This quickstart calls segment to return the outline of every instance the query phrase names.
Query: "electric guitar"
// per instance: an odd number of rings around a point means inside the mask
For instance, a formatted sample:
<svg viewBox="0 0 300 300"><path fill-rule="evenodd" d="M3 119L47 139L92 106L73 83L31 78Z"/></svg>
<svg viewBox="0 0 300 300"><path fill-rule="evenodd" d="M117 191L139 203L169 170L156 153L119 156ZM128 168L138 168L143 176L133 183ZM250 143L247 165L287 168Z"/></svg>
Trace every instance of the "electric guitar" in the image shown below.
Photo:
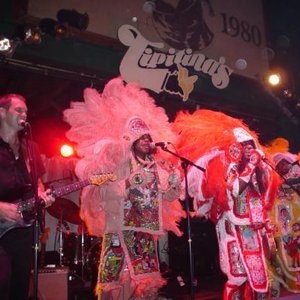
<svg viewBox="0 0 300 300"><path fill-rule="evenodd" d="M35 199L34 197L26 200L18 200L12 203L17 204L19 213L22 218L17 222L9 222L5 220L0 220L0 239L9 231L16 228L28 227L32 225L34 221L37 210L44 206L44 202L41 198ZM69 184L65 186L55 188L51 192L54 198L59 197L81 189L89 185L101 185L108 181L114 181L118 178L114 174L110 174L93 175L88 179Z"/></svg>

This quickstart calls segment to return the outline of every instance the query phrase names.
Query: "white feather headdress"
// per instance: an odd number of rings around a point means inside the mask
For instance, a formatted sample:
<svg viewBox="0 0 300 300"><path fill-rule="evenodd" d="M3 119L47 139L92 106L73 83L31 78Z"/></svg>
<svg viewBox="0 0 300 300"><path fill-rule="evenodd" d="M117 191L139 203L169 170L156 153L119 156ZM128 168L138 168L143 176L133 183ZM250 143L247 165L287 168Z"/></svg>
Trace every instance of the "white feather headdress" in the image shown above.
<svg viewBox="0 0 300 300"><path fill-rule="evenodd" d="M128 176L124 170L130 156L132 143L145 133L149 133L154 141L175 141L175 134L171 131L167 116L163 108L156 106L155 101L143 90L133 83L125 84L122 79L118 77L108 82L101 95L95 89L89 88L84 89L84 102L71 102L71 108L64 110L64 118L72 126L67 133L67 137L77 144L77 152L80 157L75 170L76 174L80 179L84 179L94 174L112 172L121 180ZM92 186L84 189L81 199L81 217L86 223L91 233L97 235L102 235L107 222L108 214L110 219L119 219L118 210L119 204L114 200L120 198L117 184L111 184L109 188L105 186L98 188ZM173 214L173 218L167 217L165 223L178 234L178 230L174 224L184 215L177 201L165 205L164 210L170 209L169 214L165 211L164 215ZM119 225L113 223L113 227ZM113 191L112 185L116 189Z"/></svg>

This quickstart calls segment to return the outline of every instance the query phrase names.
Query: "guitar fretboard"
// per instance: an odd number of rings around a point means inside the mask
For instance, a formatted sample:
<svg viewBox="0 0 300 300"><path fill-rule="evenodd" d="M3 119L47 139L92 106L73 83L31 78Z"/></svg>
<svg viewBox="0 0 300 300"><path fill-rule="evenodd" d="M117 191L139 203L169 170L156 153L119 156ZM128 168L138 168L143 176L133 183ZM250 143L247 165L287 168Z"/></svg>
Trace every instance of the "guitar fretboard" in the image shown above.
<svg viewBox="0 0 300 300"><path fill-rule="evenodd" d="M89 185L91 180L87 179L71 184L70 184L66 186L56 188L53 192L52 191L54 197L59 197L70 193L81 189L82 188Z"/></svg>
<svg viewBox="0 0 300 300"><path fill-rule="evenodd" d="M66 186L56 188L52 191L52 195L55 197L59 197L70 193L79 190L84 187L90 185L91 181L88 179L74 183L70 184ZM21 212L33 209L36 205L43 205L43 200L41 199L30 198L25 201L20 201L18 204L19 208L18 208Z"/></svg>

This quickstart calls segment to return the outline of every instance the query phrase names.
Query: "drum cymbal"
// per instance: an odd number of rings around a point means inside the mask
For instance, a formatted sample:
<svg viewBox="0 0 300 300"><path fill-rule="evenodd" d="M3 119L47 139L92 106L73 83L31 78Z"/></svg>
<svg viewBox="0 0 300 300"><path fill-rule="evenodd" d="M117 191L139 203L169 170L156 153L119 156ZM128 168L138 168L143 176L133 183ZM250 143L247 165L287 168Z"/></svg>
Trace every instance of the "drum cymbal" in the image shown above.
<svg viewBox="0 0 300 300"><path fill-rule="evenodd" d="M77 224L78 225L82 223L82 220L80 219L79 212L79 208L75 203L68 199L62 198L56 198L55 202L50 206L46 209L49 214L55 218L64 220L73 224Z"/></svg>

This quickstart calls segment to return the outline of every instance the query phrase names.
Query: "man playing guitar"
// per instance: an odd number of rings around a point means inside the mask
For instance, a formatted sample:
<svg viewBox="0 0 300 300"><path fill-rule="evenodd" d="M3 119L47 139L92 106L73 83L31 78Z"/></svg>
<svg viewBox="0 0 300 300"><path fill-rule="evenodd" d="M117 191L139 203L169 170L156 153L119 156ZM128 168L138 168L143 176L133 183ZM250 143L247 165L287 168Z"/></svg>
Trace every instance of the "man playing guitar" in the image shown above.
<svg viewBox="0 0 300 300"><path fill-rule="evenodd" d="M26 141L21 136L26 126L27 110L25 99L23 96L15 94L8 94L0 97L0 222L5 223L23 223L23 217L22 212L14 202L21 199L26 199L35 195L35 185L38 197L46 207L55 202L50 189L45 191L40 178L45 171L36 146L32 141ZM32 265L33 227L19 227L8 232L0 238L0 291L1 299L7 300L11 299L19 300L28 299L28 292L30 273ZM37 178L38 183L32 182L32 178ZM30 151L27 143L31 143ZM38 152L33 155L28 152ZM34 164L29 162L34 158ZM30 176L33 172L37 176Z"/></svg>

